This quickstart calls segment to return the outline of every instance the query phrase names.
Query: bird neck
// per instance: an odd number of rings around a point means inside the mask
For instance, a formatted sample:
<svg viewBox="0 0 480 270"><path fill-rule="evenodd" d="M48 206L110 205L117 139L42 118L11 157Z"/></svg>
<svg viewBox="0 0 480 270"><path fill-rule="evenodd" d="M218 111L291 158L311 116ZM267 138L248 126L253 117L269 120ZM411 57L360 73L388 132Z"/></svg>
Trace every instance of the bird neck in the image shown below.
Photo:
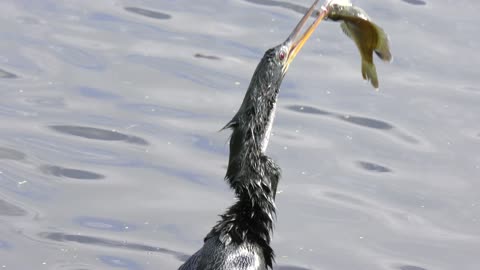
<svg viewBox="0 0 480 270"><path fill-rule="evenodd" d="M222 219L233 226L243 234L248 233L254 234L258 232L268 244L270 240L269 235L273 225L273 220L275 213L275 198L278 182L281 174L280 169L269 157L265 156L254 140L250 139L244 140L248 131L237 126L233 128L231 140L231 153L227 173L225 178L235 193L238 200L222 217ZM237 140L242 140L244 143L239 146ZM255 229L251 230L252 225Z"/></svg>
<svg viewBox="0 0 480 270"><path fill-rule="evenodd" d="M233 130L230 142L230 156L226 179L235 192L237 200L221 217L220 221L214 228L212 232L218 234L223 244L232 242L238 244L247 243L256 244L261 248L266 264L271 267L274 255L270 245L271 235L275 214L275 197L281 169L268 157L263 153L260 138L264 138L265 134L258 134L268 129L268 121L255 121L249 117L256 118L247 114L241 116L237 115L228 126ZM272 103L271 107L263 107L271 112L274 108Z"/></svg>
<svg viewBox="0 0 480 270"><path fill-rule="evenodd" d="M283 75L275 76L275 72L264 67L268 65L268 58L264 57L255 71L241 106L235 116L224 128L232 128L229 162L225 178L235 192L237 200L221 217L221 219L213 229L210 235L218 235L220 240L225 244L232 242L238 244L249 243L261 247L266 264L271 268L273 260L273 251L270 246L271 235L275 214L275 197L280 174L280 169L265 153L275 113L275 105Z"/></svg>
<svg viewBox="0 0 480 270"><path fill-rule="evenodd" d="M280 175L280 169L271 159L260 153L255 152L259 148L246 146L240 154L245 157L242 162L236 159L230 162L235 164L235 174L226 177L232 188L235 192L237 200L221 217L221 219L211 232L219 236L219 239L225 244L234 243L238 245L246 243L257 245L262 250L266 265L271 268L274 256L272 248L270 246L271 236L275 215L275 196Z"/></svg>

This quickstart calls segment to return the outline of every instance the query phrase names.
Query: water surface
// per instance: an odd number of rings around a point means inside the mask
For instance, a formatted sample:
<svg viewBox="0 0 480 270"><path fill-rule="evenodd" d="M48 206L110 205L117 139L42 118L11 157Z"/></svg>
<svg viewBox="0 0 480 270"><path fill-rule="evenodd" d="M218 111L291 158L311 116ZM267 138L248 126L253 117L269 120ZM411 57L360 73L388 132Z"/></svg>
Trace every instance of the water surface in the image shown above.
<svg viewBox="0 0 480 270"><path fill-rule="evenodd" d="M223 180L228 153L228 131L218 132L238 109L253 71L264 51L284 40L311 2L271 0L197 1L103 1L5 0L0 2L0 126L0 268L5 269L175 269L201 246L203 237L234 198ZM282 86L275 126L268 152L283 169L277 200L278 218L273 241L278 269L401 270L478 269L480 242L480 92L478 74L480 41L478 34L480 4L475 1L366 0L357 2L390 35L394 62L388 65L376 60L381 89L377 93L361 78L359 57L353 42L344 36L337 23L324 22L291 66Z"/></svg>

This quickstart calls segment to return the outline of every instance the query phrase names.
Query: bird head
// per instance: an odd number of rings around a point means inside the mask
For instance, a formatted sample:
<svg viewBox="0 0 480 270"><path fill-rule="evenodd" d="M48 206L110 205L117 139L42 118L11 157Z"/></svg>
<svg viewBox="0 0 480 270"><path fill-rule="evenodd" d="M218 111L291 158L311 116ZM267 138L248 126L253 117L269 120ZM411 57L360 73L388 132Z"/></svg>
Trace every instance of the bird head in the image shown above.
<svg viewBox="0 0 480 270"><path fill-rule="evenodd" d="M291 63L323 19L327 16L328 13L327 6L322 6L322 10L314 21L306 30L302 35L301 31L304 27L309 17L312 15L319 0L316 0L308 10L286 40L280 44L266 51L264 56L259 66L262 66L264 70L270 72L265 77L269 79L270 82L281 82L287 71Z"/></svg>

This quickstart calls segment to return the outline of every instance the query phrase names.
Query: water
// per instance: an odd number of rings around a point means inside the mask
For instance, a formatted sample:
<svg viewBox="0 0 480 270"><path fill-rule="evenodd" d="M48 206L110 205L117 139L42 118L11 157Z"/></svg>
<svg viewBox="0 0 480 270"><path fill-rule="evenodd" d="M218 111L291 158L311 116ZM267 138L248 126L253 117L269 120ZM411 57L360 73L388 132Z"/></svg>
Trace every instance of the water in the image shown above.
<svg viewBox="0 0 480 270"><path fill-rule="evenodd" d="M218 132L239 106L255 66L265 50L283 41L312 1L248 0L218 1L101 1L5 0L0 2L0 125L0 269L174 269L202 245L202 239L234 197L223 180L227 158L229 132ZM390 35L395 62L387 65L376 60L381 89L377 93L361 78L359 56L353 43L342 34L337 23L323 22L289 69L281 91L276 120L268 152L284 170L277 198L278 218L273 241L278 269L413 270L479 269L480 231L480 112L478 15L480 4L474 1L368 0L357 1Z"/></svg>

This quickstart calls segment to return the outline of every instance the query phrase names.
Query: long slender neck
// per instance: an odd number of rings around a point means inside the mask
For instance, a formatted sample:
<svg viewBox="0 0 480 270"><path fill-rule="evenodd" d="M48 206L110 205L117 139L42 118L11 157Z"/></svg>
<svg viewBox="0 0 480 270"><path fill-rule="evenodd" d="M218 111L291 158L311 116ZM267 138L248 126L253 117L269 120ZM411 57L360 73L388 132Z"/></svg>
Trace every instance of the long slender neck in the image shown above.
<svg viewBox="0 0 480 270"><path fill-rule="evenodd" d="M280 169L271 159L264 154L262 147L266 142L263 141L267 135L271 119L265 123L253 123L249 121L237 121L231 127L233 130L230 142L230 155L226 178L235 193L238 200L222 217L222 221L228 224L229 233L235 242L239 242L254 238L249 240L262 240L268 245L270 241L270 233L272 229L275 212L275 205L274 201L277 187L280 176ZM254 133L261 129L264 133L262 136ZM273 112L274 105L268 109Z"/></svg>
<svg viewBox="0 0 480 270"><path fill-rule="evenodd" d="M272 84L265 81L260 67L260 63L253 77L243 102L238 112L226 127L231 128L233 132L230 141L230 155L226 178L236 195L238 201L234 204L221 216L221 220L214 228L212 233L219 233L221 241L225 243L233 242L239 244L247 242L258 245L263 251L266 263L271 267L273 259L273 250L269 247L275 214L275 205L274 201L278 182L280 177L280 169L273 161L264 154L267 144L275 112L275 105L281 81Z"/></svg>
<svg viewBox="0 0 480 270"><path fill-rule="evenodd" d="M278 182L280 177L280 169L273 161L261 152L261 145L254 140L250 130L239 125L234 127L231 140L231 147L241 147L236 150L238 154L230 157L226 178L235 192L238 201L231 206L221 217L221 221L215 226L212 232L219 234L219 239L225 244L232 243L241 244L245 243L256 244L263 252L263 257L267 266L271 268L273 264L274 253L270 246L271 236L275 214L275 205L274 201ZM241 146L234 146L239 138L247 138L251 138L245 141Z"/></svg>
<svg viewBox="0 0 480 270"><path fill-rule="evenodd" d="M280 173L278 168L265 154L275 114L275 108L281 80L273 83L264 77L268 77L260 62L253 76L252 80L239 110L227 126L232 129L232 135L230 141L230 153L226 179L234 190L238 199L237 205L241 205L246 212L252 215L258 214L269 218L263 222L269 231L272 225L272 217L275 211L274 200L278 181Z"/></svg>

